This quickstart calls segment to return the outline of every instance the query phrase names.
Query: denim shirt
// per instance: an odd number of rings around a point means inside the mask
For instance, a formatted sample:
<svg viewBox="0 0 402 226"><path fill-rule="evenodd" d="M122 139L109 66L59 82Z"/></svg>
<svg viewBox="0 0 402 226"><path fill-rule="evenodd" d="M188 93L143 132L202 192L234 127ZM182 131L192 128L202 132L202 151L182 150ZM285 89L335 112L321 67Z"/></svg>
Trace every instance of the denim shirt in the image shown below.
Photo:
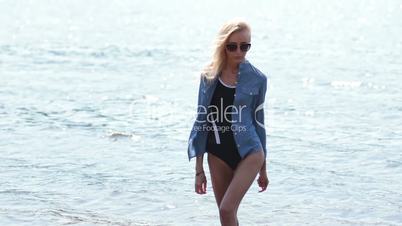
<svg viewBox="0 0 402 226"><path fill-rule="evenodd" d="M266 148L266 133L264 123L264 111L263 107L267 86L267 76L255 67L248 61L248 60L244 59L239 65L233 105L237 112L232 114L232 129L237 148L242 159L249 153L263 149L265 157L267 157ZM192 128L188 141L188 157L189 161L194 157L198 156L206 152L207 134L208 136L207 123L207 110L214 92L218 79L217 75L212 81L208 82L204 76L200 76L200 81L198 93L198 103L197 116Z"/></svg>

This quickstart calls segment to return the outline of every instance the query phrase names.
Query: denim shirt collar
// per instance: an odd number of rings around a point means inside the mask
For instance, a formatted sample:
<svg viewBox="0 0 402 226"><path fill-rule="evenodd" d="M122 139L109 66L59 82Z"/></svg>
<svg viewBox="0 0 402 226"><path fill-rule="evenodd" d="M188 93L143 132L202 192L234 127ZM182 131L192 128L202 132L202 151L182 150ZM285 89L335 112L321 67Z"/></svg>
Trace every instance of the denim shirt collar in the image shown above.
<svg viewBox="0 0 402 226"><path fill-rule="evenodd" d="M242 82L242 78L243 80L245 76L241 76L242 74L244 75L250 71L250 62L245 58L239 65L239 67L237 77L237 81L238 83ZM211 88L216 86L217 84L219 73L210 84L206 84L205 91L206 91Z"/></svg>

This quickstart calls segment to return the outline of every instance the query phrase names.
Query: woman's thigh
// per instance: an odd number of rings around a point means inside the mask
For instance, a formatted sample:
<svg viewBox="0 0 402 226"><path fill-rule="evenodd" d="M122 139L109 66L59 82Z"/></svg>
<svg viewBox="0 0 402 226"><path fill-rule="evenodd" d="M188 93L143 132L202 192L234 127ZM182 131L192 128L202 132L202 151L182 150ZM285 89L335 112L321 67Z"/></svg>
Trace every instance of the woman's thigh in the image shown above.
<svg viewBox="0 0 402 226"><path fill-rule="evenodd" d="M215 197L218 207L219 207L222 199L233 177L234 171L222 160L216 156L210 153L208 153L208 163L211 177L212 185Z"/></svg>
<svg viewBox="0 0 402 226"><path fill-rule="evenodd" d="M235 171L232 179L228 187L224 196L220 207L228 211L237 211L239 204L249 188L256 177L261 168L264 161L264 154L262 150L254 152L246 156L239 164Z"/></svg>

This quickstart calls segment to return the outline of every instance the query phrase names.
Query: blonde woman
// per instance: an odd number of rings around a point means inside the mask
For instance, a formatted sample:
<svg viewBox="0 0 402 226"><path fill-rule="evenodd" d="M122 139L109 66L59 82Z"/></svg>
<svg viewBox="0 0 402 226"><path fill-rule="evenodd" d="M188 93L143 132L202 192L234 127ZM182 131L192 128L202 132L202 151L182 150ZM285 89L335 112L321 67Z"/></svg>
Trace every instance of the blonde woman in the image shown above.
<svg viewBox="0 0 402 226"><path fill-rule="evenodd" d="M190 134L188 142L188 159L196 157L195 190L196 194L205 194L207 182L203 167L203 153L208 152L208 163L214 194L219 210L221 224L225 226L232 226L239 225L237 217L237 211L242 199L259 173L258 184L261 188L260 192L266 190L269 182L266 169L266 134L264 124L264 111L263 107L267 86L267 77L249 62L245 57L251 46L251 28L246 22L237 19L226 22L221 28L217 37L215 48L211 62L201 74L199 87L197 116Z"/></svg>

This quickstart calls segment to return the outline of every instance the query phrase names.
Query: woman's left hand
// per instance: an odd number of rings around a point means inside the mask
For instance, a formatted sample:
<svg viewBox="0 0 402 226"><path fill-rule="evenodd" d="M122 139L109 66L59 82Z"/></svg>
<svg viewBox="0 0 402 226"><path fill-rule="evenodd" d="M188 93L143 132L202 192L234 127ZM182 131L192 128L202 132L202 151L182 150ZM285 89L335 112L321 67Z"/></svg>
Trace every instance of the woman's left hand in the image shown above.
<svg viewBox="0 0 402 226"><path fill-rule="evenodd" d="M257 192L261 192L265 191L269 183L269 182L266 171L265 170L261 170L259 173L259 177L257 181L260 188L261 187L263 189Z"/></svg>

